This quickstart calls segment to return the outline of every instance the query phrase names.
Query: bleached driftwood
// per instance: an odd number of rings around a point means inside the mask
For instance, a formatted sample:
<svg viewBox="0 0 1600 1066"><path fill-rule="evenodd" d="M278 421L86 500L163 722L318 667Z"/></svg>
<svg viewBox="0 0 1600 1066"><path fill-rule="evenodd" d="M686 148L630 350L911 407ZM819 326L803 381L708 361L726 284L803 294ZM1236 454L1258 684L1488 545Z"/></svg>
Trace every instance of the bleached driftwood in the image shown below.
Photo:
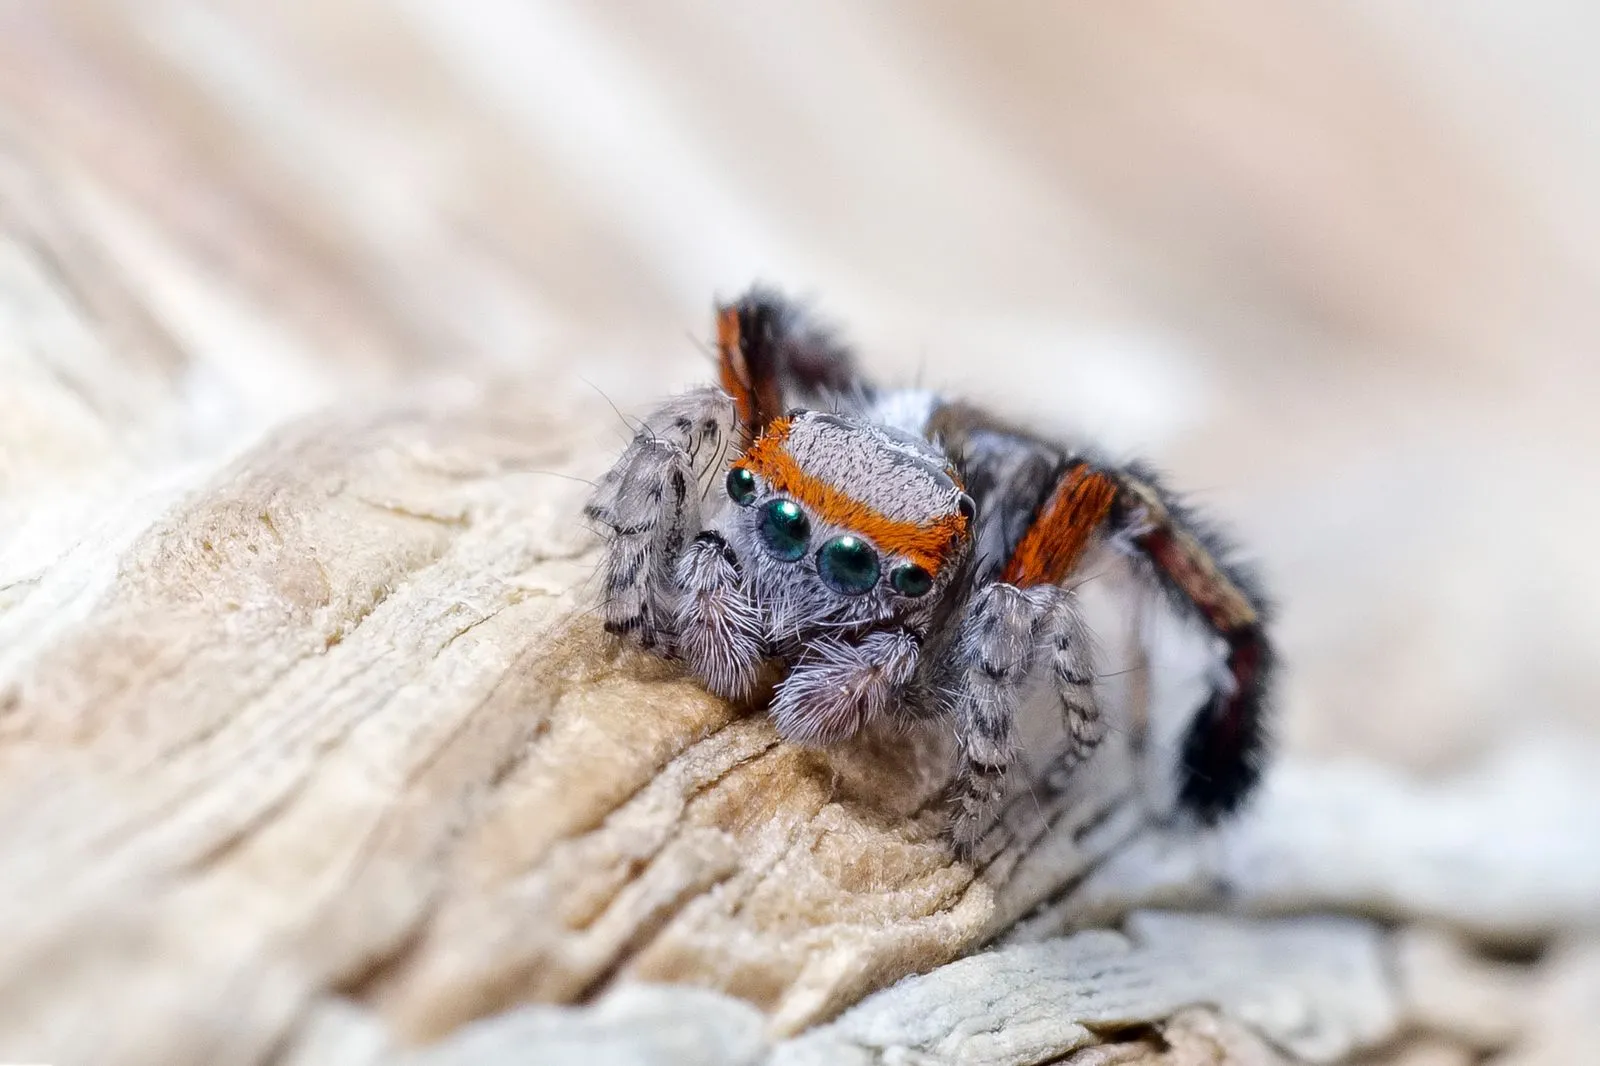
<svg viewBox="0 0 1600 1066"><path fill-rule="evenodd" d="M1095 1027L1159 1021L1194 1003L1222 1007L1296 1053L1324 1060L1392 1034L1402 1011L1377 930L1360 922L1259 926L1145 917L1126 926L1130 942L1098 932L953 963L1028 912L1012 939L1046 936L1150 902L1202 903L1220 874L1243 902L1281 912L1347 906L1451 922L1466 932L1540 936L1597 918L1600 844L1573 821L1600 805L1599 780L1572 751L1457 785L1411 786L1372 770L1284 766L1257 816L1222 838L1154 841L1113 757L1057 793L1038 780L982 875L953 861L938 835L948 755L935 734L881 734L827 754L780 744L762 715L742 716L653 659L611 649L584 608L594 542L573 518L588 475L602 459L546 400L500 387L315 418L279 433L129 530L109 517L7 592L14 619L48 605L49 638L14 668L7 686L0 810L0 911L11 945L0 961L0 1045L8 1056L71 1062L329 1061L326 1047L366 1048L373 1062L442 1039L421 1061L471 1061L481 1048L543 1032L583 1047L624 1035L644 1048L723 1046L727 1061L745 1061L906 975L922 973L773 1052L781 1062L914 1051L932 1061L1029 1062L1084 1046ZM1526 846L1519 863L1482 855L1480 835L1442 830L1516 818ZM665 982L717 989L759 1011L685 993L628 991ZM576 1014L515 1013L519 1002L570 1003L599 997ZM508 1009L484 1030L459 1027ZM1436 889L1459 870L1472 885Z"/></svg>

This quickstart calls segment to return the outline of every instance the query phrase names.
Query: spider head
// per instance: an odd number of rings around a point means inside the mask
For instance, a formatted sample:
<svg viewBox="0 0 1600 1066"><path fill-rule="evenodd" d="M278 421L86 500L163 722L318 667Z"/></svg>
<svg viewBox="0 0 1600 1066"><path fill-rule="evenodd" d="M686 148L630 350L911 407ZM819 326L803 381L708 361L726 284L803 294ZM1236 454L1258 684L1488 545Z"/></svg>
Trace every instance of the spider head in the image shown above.
<svg viewBox="0 0 1600 1066"><path fill-rule="evenodd" d="M771 634L782 641L824 629L895 620L915 628L933 615L970 551L974 503L959 484L947 458L928 442L891 428L820 411L795 411L773 422L730 467L724 487L731 505L720 524L724 536L740 559L745 587L767 617Z"/></svg>

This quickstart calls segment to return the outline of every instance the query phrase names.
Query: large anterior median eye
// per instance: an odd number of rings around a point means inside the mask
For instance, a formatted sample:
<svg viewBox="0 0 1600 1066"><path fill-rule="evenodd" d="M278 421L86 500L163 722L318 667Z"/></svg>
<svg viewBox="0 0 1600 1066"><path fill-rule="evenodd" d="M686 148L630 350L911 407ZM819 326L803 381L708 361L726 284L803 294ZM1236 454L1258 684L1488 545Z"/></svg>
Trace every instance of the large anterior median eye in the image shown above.
<svg viewBox="0 0 1600 1066"><path fill-rule="evenodd" d="M932 577L927 570L914 564L905 564L894 569L891 574L891 583L897 592L908 597L919 597L926 594L932 588Z"/></svg>
<svg viewBox="0 0 1600 1066"><path fill-rule="evenodd" d="M779 498L771 501L762 508L761 535L770 553L781 560L793 561L802 557L805 553L810 531L809 521L802 508L791 500Z"/></svg>
<svg viewBox="0 0 1600 1066"><path fill-rule="evenodd" d="M757 483L754 475L747 468L735 467L729 471L726 481L726 489L730 498L739 506L748 506L757 493Z"/></svg>
<svg viewBox="0 0 1600 1066"><path fill-rule="evenodd" d="M869 544L855 536L842 535L827 542L818 552L818 570L825 582L838 591L850 595L860 595L870 590L877 582L880 570L877 554Z"/></svg>

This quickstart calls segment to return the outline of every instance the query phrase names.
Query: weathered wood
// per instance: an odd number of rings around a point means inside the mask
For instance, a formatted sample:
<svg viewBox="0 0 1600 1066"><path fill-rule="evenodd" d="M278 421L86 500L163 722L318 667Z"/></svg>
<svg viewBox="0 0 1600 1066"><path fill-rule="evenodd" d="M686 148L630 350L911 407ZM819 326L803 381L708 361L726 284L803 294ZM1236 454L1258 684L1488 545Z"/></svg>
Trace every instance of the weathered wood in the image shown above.
<svg viewBox="0 0 1600 1066"><path fill-rule="evenodd" d="M0 9L0 1060L129 1063L1580 1061L1595 1047L1594 268L1578 250L1595 230L1586 163L1542 155L1517 106L1582 143L1548 108L1507 100L1497 119L1400 15L1255 3L1197 18L1180 5L888 12L697 6L10 3ZM1180 467L1180 482L1224 492L1287 604L1286 758L1257 815L1217 839L1151 826L1124 727L1095 764L1063 789L1038 769L976 871L953 863L937 838L947 753L937 732L868 737L826 754L784 745L665 665L608 646L587 613L593 545L575 503L617 448L628 413L706 373L694 343L712 297L758 278L811 288L891 378L923 378ZM1122 695L1167 684L1117 660Z"/></svg>
<svg viewBox="0 0 1600 1066"><path fill-rule="evenodd" d="M763 1010L767 1035L796 1033L901 976L935 969L1067 888L1019 929L1035 936L1089 920L1112 923L1140 900L1201 903L1218 879L1278 910L1365 902L1341 887L1343 865L1370 841L1351 873L1404 886L1432 867L1478 862L1468 842L1441 837L1440 825L1508 813L1561 839L1579 831L1552 820L1600 807L1594 776L1553 759L1410 802L1358 770L1350 778L1286 764L1261 811L1211 846L1191 835L1136 843L1073 890L1094 862L1141 826L1115 745L1063 794L1036 778L1006 818L1011 830L981 878L952 859L939 834L950 755L931 732L879 734L824 754L779 743L764 716L739 714L656 660L612 648L587 610L595 547L574 516L601 453L574 443L586 414L507 386L308 420L284 430L213 475L135 536L75 549L115 559L109 587L8 689L0 802L0 921L13 934L0 966L0 1030L7 1046L67 1061L251 1061L297 1039L335 1002L369 1011L386 1048L441 1039L467 1023L528 1001L571 1004L641 980L714 987ZM1501 916L1524 937L1600 918L1600 853L1571 846L1551 868L1486 863L1455 893L1423 888L1404 913L1478 925ZM1219 980L1280 981L1241 955L1249 934L1224 949L1194 944L1141 965L1156 998L1129 1001L1130 1021L1213 999ZM880 1019L949 1018L966 993L944 992L940 1007L888 998ZM1110 988L1070 968L1050 979L1104 999ZM947 1043L878 1020L870 1028L914 1047ZM1032 1061L1014 1036L983 1061ZM1263 942L1261 963L1316 964ZM984 977L973 987L1048 977L1031 962L1014 978ZM1059 1055L1082 1043L1070 1028L1043 1040ZM116 990L121 1007L85 1016L85 1007ZM1002 997L1010 1011L1029 1001L1021 985ZM1528 861L1563 853L1535 839Z"/></svg>
<svg viewBox="0 0 1600 1066"><path fill-rule="evenodd" d="M989 896L947 860L933 811L914 817L940 783L915 741L888 737L840 759L779 746L763 718L742 719L656 661L604 651L591 618L571 612L593 567L588 537L575 521L576 466L554 415L525 393L312 423L250 452L134 541L109 592L9 695L5 823L6 926L21 931L8 954L11 1032L65 1035L91 987L182 987L169 1001L102 1018L92 1042L67 1059L103 1061L109 1048L150 1045L164 1062L202 1053L208 1036L183 1019L227 1018L228 1047L267 1049L309 996L328 986L375 1003L400 1032L421 1040L523 998L565 1003L596 992L621 974L733 986L790 1028L837 1009L882 979L940 963L983 928ZM40 970L58 973L52 1011L24 991Z"/></svg>

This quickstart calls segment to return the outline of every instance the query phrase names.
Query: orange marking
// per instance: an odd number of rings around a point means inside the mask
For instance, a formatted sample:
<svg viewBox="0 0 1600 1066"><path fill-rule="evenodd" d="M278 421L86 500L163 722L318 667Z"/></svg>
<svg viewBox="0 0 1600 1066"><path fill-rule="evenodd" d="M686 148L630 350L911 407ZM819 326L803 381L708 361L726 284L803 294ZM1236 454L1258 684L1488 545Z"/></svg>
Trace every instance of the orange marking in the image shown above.
<svg viewBox="0 0 1600 1066"><path fill-rule="evenodd" d="M1017 546L1002 575L1003 581L1024 587L1060 583L1077 565L1093 536L1109 512L1117 492L1116 484L1108 477L1092 471L1084 464L1078 464L1062 478Z"/></svg>
<svg viewBox="0 0 1600 1066"><path fill-rule="evenodd" d="M722 307L717 311L717 343L719 355L719 380L722 388L733 398L739 422L749 441L759 433L767 419L779 410L781 400L770 367L752 367L748 359L747 339L744 336L737 307Z"/></svg>
<svg viewBox="0 0 1600 1066"><path fill-rule="evenodd" d="M719 377L722 388L733 398L739 422L747 426L754 423L754 396L749 384L748 369L745 363L741 343L741 328L737 311L733 308L721 308L717 315L717 343L719 355Z"/></svg>
<svg viewBox="0 0 1600 1066"><path fill-rule="evenodd" d="M773 489L797 500L823 520L868 538L884 552L902 556L935 575L955 544L969 533L966 517L957 512L926 524L892 519L840 489L805 472L788 452L785 443L791 426L787 418L773 419L762 436L732 465L747 469L763 478Z"/></svg>

